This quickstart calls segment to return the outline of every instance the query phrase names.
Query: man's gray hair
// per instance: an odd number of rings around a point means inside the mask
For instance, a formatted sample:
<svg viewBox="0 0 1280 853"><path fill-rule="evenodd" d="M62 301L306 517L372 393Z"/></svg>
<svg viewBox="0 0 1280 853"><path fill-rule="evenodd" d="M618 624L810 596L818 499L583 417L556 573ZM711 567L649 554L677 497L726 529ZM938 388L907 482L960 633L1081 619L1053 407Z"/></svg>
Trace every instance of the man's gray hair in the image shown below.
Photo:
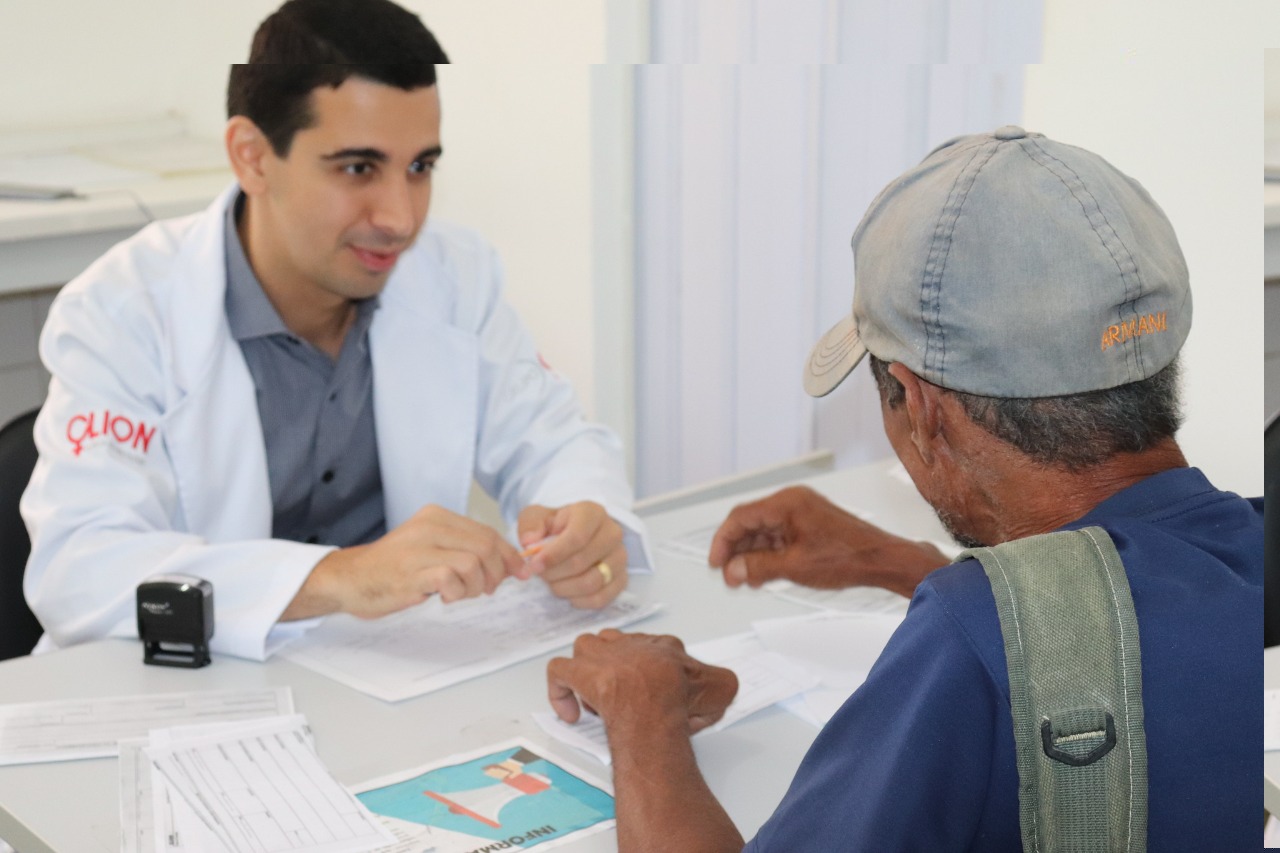
<svg viewBox="0 0 1280 853"><path fill-rule="evenodd" d="M1146 379L1104 390L1063 396L1025 399L989 397L942 389L959 400L970 419L991 434L1043 464L1076 470L1087 468L1117 454L1143 452L1164 439L1173 437L1182 423L1179 361L1176 356L1169 365ZM905 388L888 372L888 364L871 355L871 366L884 403L894 409L905 400Z"/></svg>

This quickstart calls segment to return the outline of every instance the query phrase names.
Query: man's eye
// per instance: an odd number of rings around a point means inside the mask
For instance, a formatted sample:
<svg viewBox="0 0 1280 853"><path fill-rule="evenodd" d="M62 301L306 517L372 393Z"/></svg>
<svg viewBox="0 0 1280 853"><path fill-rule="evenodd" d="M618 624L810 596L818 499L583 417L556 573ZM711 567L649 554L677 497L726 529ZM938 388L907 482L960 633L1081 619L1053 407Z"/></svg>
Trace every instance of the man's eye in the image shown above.
<svg viewBox="0 0 1280 853"><path fill-rule="evenodd" d="M436 165L434 161L420 160L413 162L410 167L410 172L416 174L420 174L433 171Z"/></svg>
<svg viewBox="0 0 1280 853"><path fill-rule="evenodd" d="M343 167L343 171L347 174L355 176L360 176L370 174L373 168L372 164L365 162L357 162L348 164Z"/></svg>

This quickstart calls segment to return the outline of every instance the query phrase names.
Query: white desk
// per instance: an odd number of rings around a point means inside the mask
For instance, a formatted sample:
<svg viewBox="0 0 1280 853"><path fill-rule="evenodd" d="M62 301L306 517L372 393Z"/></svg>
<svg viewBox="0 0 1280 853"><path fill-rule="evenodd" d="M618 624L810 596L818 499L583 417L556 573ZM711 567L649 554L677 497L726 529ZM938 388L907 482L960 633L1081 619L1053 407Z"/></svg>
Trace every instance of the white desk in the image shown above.
<svg viewBox="0 0 1280 853"><path fill-rule="evenodd" d="M1275 752L1264 752L1264 809L1274 816L1280 815L1280 751ZM1270 690L1280 689L1280 646L1267 649L1263 652L1264 662L1264 688Z"/></svg>
<svg viewBox="0 0 1280 853"><path fill-rule="evenodd" d="M530 719L530 711L545 708L545 656L428 696L395 704L380 702L283 660L259 664L219 656L210 667L195 671L143 666L140 644L129 641L104 641L51 654L0 663L0 703L153 692L291 685L297 709L311 721L320 755L341 782L351 784L520 735L607 778L609 770L587 756L550 741ZM115 851L119 849L117 761L97 760L0 768L0 835L24 853L48 851ZM710 786L746 837L751 837L780 800L817 730L775 707L730 728L695 741L696 752ZM762 591L726 589L717 573L687 561L661 558L657 575L635 578L631 588L644 599L665 602L666 612L633 628L645 632L672 633L691 643L746 630L753 619L807 612ZM874 512L877 522L907 536L944 540L945 536L929 509L910 486L889 474L889 461L812 478L810 484L836 500ZM716 500L649 518L654 543L718 522L741 497ZM582 839L571 851L609 851L617 849L613 832Z"/></svg>

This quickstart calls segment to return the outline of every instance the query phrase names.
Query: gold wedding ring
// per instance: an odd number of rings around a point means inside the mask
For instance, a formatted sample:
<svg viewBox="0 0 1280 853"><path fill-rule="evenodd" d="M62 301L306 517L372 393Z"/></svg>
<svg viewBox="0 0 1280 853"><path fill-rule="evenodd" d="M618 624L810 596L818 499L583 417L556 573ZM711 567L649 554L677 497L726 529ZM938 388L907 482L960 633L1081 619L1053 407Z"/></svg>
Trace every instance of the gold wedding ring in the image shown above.
<svg viewBox="0 0 1280 853"><path fill-rule="evenodd" d="M602 561L595 566L600 572L603 578L604 584L606 587L612 582L613 574L611 567L605 562Z"/></svg>

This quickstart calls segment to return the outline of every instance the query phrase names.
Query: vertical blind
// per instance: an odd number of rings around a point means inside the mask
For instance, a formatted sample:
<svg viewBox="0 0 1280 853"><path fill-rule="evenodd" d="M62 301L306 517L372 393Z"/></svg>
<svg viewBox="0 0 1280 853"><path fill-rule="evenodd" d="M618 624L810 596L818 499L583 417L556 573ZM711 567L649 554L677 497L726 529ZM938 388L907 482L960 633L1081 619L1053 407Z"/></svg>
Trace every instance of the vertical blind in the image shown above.
<svg viewBox="0 0 1280 853"><path fill-rule="evenodd" d="M810 346L851 306L854 276L849 239L862 213L882 186L947 138L1019 122L1023 62L1036 61L1040 43L1039 3L912 0L901 2L737 0L655 0L652 6L654 64L638 67L636 82L636 441L638 494L645 496L769 465L821 448L833 449L841 467L889 455L870 372L862 367L832 396L814 402L803 393L800 374Z"/></svg>

